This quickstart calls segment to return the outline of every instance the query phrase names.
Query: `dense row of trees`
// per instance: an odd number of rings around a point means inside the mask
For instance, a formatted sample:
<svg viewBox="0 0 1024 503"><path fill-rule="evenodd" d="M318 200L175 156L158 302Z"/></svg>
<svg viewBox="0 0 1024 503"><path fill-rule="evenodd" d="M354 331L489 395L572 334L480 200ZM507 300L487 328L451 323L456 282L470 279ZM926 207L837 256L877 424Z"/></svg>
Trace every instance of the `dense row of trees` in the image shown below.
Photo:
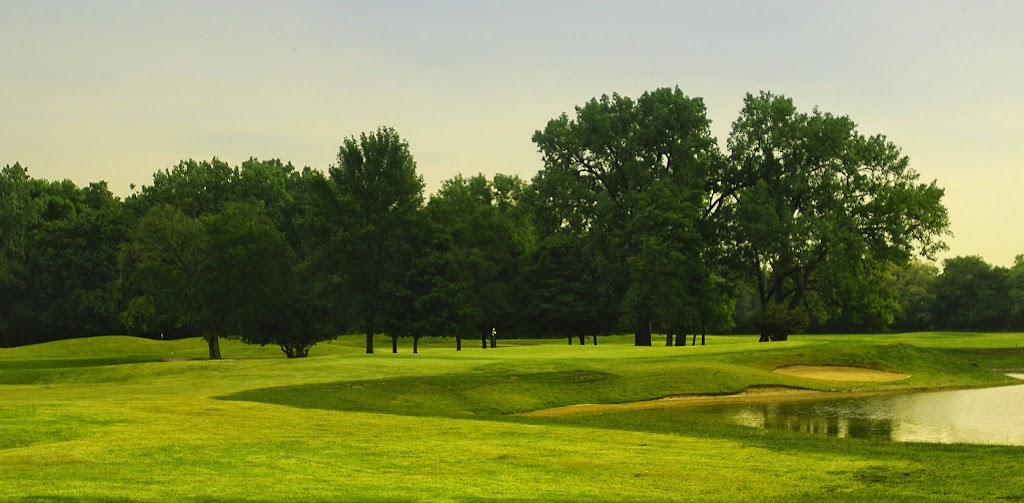
<svg viewBox="0 0 1024 503"><path fill-rule="evenodd" d="M962 256L944 260L941 273L934 265L918 262L896 271L891 280L897 287L897 301L900 306L891 328L899 330L927 330L942 329L992 331L1005 330L1024 331L1024 255L1018 255L1010 268L994 267L977 256Z"/></svg>
<svg viewBox="0 0 1024 503"><path fill-rule="evenodd" d="M551 121L533 137L543 157L543 169L529 182L508 175L454 177L427 199L408 144L389 127L345 139L328 172L253 159L234 167L220 161L187 161L155 174L152 183L124 200L115 199L103 182L83 186L33 179L20 164L5 167L0 178L0 344L6 346L67 337L122 332L159 336L203 335L214 359L220 357L219 338L233 335L251 343L276 344L290 357L305 356L312 345L344 331L361 330L371 353L375 334L387 334L396 352L398 339L440 335L495 344L493 333L576 338L619 331L633 331L638 345L651 345L653 332L667 335L667 344L686 344L686 336L739 327L759 331L763 340L781 340L808 327L838 323L876 328L975 327L947 318L946 297L964 289L942 288L944 277L911 260L914 254L933 257L948 226L940 187L919 182L906 157L882 136L862 137L850 119L821 112L800 113L788 98L767 93L747 96L724 153L711 135L704 103L675 89L658 89L635 99L614 95L592 100ZM1020 308L1006 307L984 328L1020 319ZM1007 288L1020 273L996 270ZM961 258L945 264L955 272Z"/></svg>

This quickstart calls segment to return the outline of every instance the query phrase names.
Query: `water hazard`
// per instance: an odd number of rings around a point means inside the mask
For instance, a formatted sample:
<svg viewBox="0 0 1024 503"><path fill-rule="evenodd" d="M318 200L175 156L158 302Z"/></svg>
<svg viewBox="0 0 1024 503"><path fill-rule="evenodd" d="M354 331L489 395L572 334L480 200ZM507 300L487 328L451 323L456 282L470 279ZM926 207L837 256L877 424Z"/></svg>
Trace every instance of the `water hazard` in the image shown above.
<svg viewBox="0 0 1024 503"><path fill-rule="evenodd" d="M963 443L1012 445L1024 445L1024 384L991 388L889 395L852 398L715 405L701 408L702 412L710 412L731 421L748 426L786 430L842 437L887 439L906 442ZM1023 380L1024 375L1012 375Z"/></svg>

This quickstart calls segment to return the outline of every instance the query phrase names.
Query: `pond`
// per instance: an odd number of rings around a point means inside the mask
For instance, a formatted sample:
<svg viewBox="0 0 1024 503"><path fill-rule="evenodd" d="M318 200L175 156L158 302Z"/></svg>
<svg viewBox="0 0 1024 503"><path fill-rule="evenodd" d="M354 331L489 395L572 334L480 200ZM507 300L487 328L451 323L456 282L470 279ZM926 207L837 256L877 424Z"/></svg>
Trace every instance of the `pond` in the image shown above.
<svg viewBox="0 0 1024 503"><path fill-rule="evenodd" d="M904 442L964 443L1011 445L1024 445L1024 384L991 388L871 396L867 397L716 405L699 408L701 412L713 414L739 424L756 427L778 429L841 437L885 439ZM1024 375L1012 375L1023 380Z"/></svg>

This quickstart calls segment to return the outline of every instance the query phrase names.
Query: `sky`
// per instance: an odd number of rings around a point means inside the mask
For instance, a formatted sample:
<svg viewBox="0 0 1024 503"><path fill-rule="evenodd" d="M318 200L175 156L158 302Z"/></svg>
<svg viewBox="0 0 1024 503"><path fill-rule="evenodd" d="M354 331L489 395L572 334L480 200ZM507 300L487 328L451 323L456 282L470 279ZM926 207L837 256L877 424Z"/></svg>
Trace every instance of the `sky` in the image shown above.
<svg viewBox="0 0 1024 503"><path fill-rule="evenodd" d="M275 158L324 170L334 163L342 139L383 126L393 127L407 140L429 193L457 174L515 174L529 180L541 167L540 155L529 138L549 120L598 95L616 93L636 98L646 90L669 86L705 100L714 135L724 144L745 94L766 90L793 98L798 108L851 116L863 134L883 134L902 149L923 181L938 180L951 218L950 255L980 255L992 264L1007 266L1024 250L1024 151L1020 144L1024 125L1024 1L869 0L839 1L483 1L226 1L104 1L0 0L0 165L22 163L35 178L70 179L80 185L104 179L119 197L151 182L153 173L187 159L219 158L235 165L250 157Z"/></svg>

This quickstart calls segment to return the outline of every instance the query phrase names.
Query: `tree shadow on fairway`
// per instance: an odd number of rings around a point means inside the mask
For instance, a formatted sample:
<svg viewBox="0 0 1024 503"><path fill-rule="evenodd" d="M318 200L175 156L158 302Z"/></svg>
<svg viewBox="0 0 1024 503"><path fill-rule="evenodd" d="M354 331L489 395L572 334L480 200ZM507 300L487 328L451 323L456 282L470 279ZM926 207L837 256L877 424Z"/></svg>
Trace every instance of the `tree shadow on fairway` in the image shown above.
<svg viewBox="0 0 1024 503"><path fill-rule="evenodd" d="M224 400L247 401L314 409L394 414L416 416L455 417L499 417L506 414L531 410L557 404L575 389L619 379L616 375L598 371L576 370L517 374L489 374L485 375L463 374L407 377L274 387L250 390L219 397Z"/></svg>

